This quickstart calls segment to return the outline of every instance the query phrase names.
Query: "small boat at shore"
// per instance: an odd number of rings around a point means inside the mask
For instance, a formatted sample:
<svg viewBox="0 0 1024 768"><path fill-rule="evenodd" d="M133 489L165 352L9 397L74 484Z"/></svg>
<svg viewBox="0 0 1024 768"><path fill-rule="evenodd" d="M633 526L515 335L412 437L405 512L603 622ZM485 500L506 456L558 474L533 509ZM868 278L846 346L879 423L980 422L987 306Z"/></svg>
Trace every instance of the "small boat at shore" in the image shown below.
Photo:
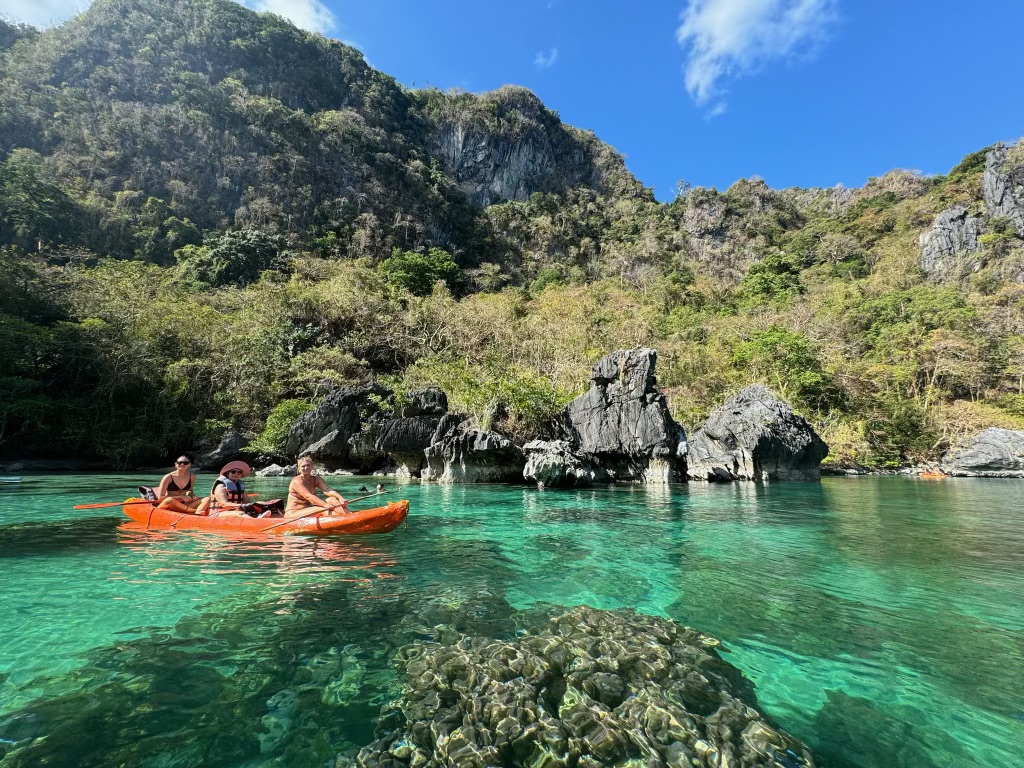
<svg viewBox="0 0 1024 768"><path fill-rule="evenodd" d="M405 500L389 503L385 506L338 515L319 515L295 518L291 520L283 518L258 518L231 516L204 516L180 513L158 508L151 502L139 499L133 499L124 503L123 511L130 519L151 529L196 530L224 533L327 536L382 534L393 530L408 516L409 502Z"/></svg>

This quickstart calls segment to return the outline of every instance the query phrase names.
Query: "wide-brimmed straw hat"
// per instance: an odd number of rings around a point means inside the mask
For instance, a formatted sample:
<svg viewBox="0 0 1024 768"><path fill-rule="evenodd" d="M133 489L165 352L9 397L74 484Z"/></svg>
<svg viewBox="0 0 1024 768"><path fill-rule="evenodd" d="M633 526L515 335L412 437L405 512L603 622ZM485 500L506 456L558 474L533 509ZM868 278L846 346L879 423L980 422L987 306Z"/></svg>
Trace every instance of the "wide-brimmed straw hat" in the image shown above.
<svg viewBox="0 0 1024 768"><path fill-rule="evenodd" d="M222 468L220 474L225 477L229 471L238 469L242 470L242 476L245 477L252 471L249 465L242 461L231 461Z"/></svg>

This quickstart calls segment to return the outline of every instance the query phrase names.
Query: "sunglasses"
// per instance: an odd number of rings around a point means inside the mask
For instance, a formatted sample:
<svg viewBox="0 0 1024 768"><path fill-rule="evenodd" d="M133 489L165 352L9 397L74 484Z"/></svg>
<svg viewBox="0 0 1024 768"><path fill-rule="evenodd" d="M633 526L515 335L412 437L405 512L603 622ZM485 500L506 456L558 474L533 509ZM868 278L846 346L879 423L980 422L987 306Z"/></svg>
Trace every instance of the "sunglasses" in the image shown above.
<svg viewBox="0 0 1024 768"><path fill-rule="evenodd" d="M227 474L242 474L244 470L236 469L232 469L234 470L229 470Z"/></svg>
<svg viewBox="0 0 1024 768"><path fill-rule="evenodd" d="M191 462L189 461L176 461L175 464L181 466L187 466L191 464Z"/></svg>

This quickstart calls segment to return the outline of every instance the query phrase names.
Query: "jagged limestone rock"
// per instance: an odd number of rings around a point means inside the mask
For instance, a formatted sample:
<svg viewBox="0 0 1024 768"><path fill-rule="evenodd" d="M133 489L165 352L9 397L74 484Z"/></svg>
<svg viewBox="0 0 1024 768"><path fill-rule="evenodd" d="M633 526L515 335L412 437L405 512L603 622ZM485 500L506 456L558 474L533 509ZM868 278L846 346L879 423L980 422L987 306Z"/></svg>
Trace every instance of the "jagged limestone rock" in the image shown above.
<svg viewBox="0 0 1024 768"><path fill-rule="evenodd" d="M967 206L955 205L941 212L936 218L931 228L920 235L919 242L922 270L931 277L940 279L947 278L958 279L978 270L983 265L977 255L981 248L979 240L982 233L982 221L977 217L969 215Z"/></svg>
<svg viewBox="0 0 1024 768"><path fill-rule="evenodd" d="M308 453L332 468L351 466L349 439L361 431L364 418L380 410L377 400L391 396L391 391L376 385L355 388L349 387L340 388L329 394L316 409L307 412L298 418L292 426L285 442L284 451L287 455L296 456Z"/></svg>
<svg viewBox="0 0 1024 768"><path fill-rule="evenodd" d="M255 475L263 477L290 477L296 475L296 467L292 465L286 466L282 466L275 463L255 471Z"/></svg>
<svg viewBox="0 0 1024 768"><path fill-rule="evenodd" d="M986 154L986 164L982 182L983 186L983 198L989 217L1006 219L1020 237L1024 237L1024 160L1021 143L1010 149L1005 144L998 143Z"/></svg>
<svg viewBox="0 0 1024 768"><path fill-rule="evenodd" d="M432 439L432 443L425 451L426 465L421 474L422 480L448 484L521 481L525 458L522 450L510 440L496 433L470 428L469 423L449 413L442 420Z"/></svg>
<svg viewBox="0 0 1024 768"><path fill-rule="evenodd" d="M240 431L235 428L230 428L223 436L216 448L198 457L196 461L197 468L219 470L223 465L232 460L237 459L240 452L249 444L249 440L242 435Z"/></svg>
<svg viewBox="0 0 1024 768"><path fill-rule="evenodd" d="M655 373L657 354L653 349L639 348L613 352L601 359L592 369L590 389L567 405L562 415L562 427L574 452L582 461L602 470L612 479L664 482L674 479L684 471L686 450L686 433L672 418L663 394L656 388ZM660 471L647 472L654 459L660 460Z"/></svg>
<svg viewBox="0 0 1024 768"><path fill-rule="evenodd" d="M820 462L828 455L828 447L804 418L793 412L789 405L775 396L764 386L754 385L746 388L717 409L691 437L687 461L689 477L694 480L805 480L820 479Z"/></svg>
<svg viewBox="0 0 1024 768"><path fill-rule="evenodd" d="M941 468L947 474L957 476L986 477L1024 477L1024 431L995 428L988 428L963 445L949 451L942 457Z"/></svg>
<svg viewBox="0 0 1024 768"><path fill-rule="evenodd" d="M419 477L426 463L425 449L431 445L433 436L447 409L447 395L436 387L409 394L409 400L395 407L393 415L378 412L365 424L360 432L349 439L350 459L365 471L370 471L386 461L394 465L397 473L404 476Z"/></svg>
<svg viewBox="0 0 1024 768"><path fill-rule="evenodd" d="M508 642L450 632L439 633L442 642L413 644L400 650L396 659L407 677L403 696L382 710L373 742L360 750L355 762L362 768L393 766L628 766L638 768L703 767L762 768L811 768L814 762L807 748L759 712L751 682L718 655L716 639L669 621L625 611L604 611L583 606L551 619L545 627Z"/></svg>
<svg viewBox="0 0 1024 768"><path fill-rule="evenodd" d="M565 441L546 441L536 440L525 444L526 464L523 470L523 477L527 480L536 482L539 487L567 487L602 482L608 482L612 479L602 468L592 465L573 453L571 446Z"/></svg>
<svg viewBox="0 0 1024 768"><path fill-rule="evenodd" d="M597 160L585 136L565 125L529 90L516 86L506 86L469 101L455 97L440 115L430 137L433 153L440 161L446 173L454 177L468 199L482 207L508 201L525 201L534 192L559 192L578 185L600 185L602 176Z"/></svg>

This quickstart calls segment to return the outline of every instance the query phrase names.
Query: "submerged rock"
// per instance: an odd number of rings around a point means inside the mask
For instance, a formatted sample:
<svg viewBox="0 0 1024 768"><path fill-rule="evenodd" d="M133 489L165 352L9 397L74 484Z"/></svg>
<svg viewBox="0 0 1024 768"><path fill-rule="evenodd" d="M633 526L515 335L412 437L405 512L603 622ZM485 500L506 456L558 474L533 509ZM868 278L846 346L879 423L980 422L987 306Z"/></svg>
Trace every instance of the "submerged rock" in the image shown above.
<svg viewBox="0 0 1024 768"><path fill-rule="evenodd" d="M963 445L949 451L942 457L941 468L946 474L957 476L988 477L1024 477L1024 431L991 428L985 430Z"/></svg>
<svg viewBox="0 0 1024 768"><path fill-rule="evenodd" d="M581 606L553 619L542 630L507 642L452 633L441 643L416 643L401 650L397 657L408 678L403 696L382 711L374 741L360 751L355 763L363 768L390 766L629 766L655 768L706 766L806 768L814 765L808 750L758 711L752 684L717 654L715 639L669 621L623 611L607 612Z"/></svg>
<svg viewBox="0 0 1024 768"><path fill-rule="evenodd" d="M755 385L746 388L713 412L703 426L695 432L689 444L688 469L690 479L715 481L752 480L820 480L820 463L828 454L828 447L805 419L794 412L788 404L775 396L765 386Z"/></svg>

